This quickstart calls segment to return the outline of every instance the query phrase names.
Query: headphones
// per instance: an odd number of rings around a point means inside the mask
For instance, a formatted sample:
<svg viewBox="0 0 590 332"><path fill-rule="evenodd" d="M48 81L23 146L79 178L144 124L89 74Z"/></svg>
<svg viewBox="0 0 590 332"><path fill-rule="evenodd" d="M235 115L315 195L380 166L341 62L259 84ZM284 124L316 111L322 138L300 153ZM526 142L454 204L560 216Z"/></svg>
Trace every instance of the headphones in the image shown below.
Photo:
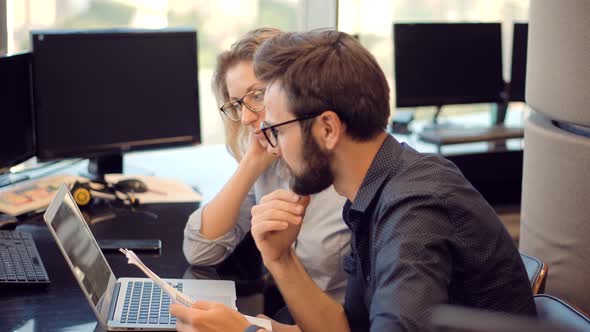
<svg viewBox="0 0 590 332"><path fill-rule="evenodd" d="M140 204L139 199L135 197L132 193L120 191L116 189L114 184L111 184L104 181L93 181L83 182L77 181L71 186L70 191L74 199L78 206L83 207L89 206L91 204L101 200L114 203L125 206L136 206Z"/></svg>

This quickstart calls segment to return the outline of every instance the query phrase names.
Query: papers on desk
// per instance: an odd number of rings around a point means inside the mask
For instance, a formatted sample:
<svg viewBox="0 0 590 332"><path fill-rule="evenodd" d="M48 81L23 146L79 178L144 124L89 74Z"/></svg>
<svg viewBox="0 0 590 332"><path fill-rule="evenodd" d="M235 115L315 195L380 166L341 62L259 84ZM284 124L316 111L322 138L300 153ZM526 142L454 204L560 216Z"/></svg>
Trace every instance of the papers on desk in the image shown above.
<svg viewBox="0 0 590 332"><path fill-rule="evenodd" d="M55 175L50 177L23 182L11 187L0 190L0 211L11 215L16 216L35 211L42 211L48 206L60 186L64 183L70 185L77 181L88 181L88 179L79 176L71 175Z"/></svg>
<svg viewBox="0 0 590 332"><path fill-rule="evenodd" d="M128 260L128 264L132 264L136 266L156 284L162 288L173 301L184 305L188 307L191 307L193 300L187 295L180 292L164 281L156 274L148 268L145 265L136 255L133 251L122 248L118 250L125 255ZM272 332L272 328L270 320L261 318L244 315L249 322L265 329Z"/></svg>
<svg viewBox="0 0 590 332"><path fill-rule="evenodd" d="M80 176L65 174L60 175L55 175L44 178L26 181L0 190L0 212L15 216L35 211L43 211L50 203L55 193L64 182L69 186L77 181L85 182L90 180ZM129 178L134 178L145 182L148 188L148 192L134 194L142 204L157 203L188 202L198 202L202 201L202 196L187 185L177 180L152 176L127 176L119 174L110 174L105 176L106 181L112 183Z"/></svg>
<svg viewBox="0 0 590 332"><path fill-rule="evenodd" d="M165 178L154 176L132 176L120 174L105 174L105 180L109 183L115 183L121 180L130 179L137 179L143 181L147 186L149 190L145 193L136 193L134 194L141 204L160 203L189 202L201 202L203 197L189 186L182 182L174 179Z"/></svg>

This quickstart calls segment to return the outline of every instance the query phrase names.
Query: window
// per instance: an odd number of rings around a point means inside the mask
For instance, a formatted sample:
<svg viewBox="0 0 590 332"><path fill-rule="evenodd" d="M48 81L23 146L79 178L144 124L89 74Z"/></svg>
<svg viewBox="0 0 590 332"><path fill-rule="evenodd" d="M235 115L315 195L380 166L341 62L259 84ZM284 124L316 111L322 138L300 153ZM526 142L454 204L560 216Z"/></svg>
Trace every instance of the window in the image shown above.
<svg viewBox="0 0 590 332"><path fill-rule="evenodd" d="M226 49L238 38L250 29L263 26L270 26L286 30L298 30L302 24L301 18L305 0L119 0L7 0L8 34L8 52L30 50L29 31L33 29L59 28L80 29L129 27L136 28L193 27L198 31L198 47L201 125L202 140L205 144L224 143L223 126L211 88L211 79L216 56L221 51Z"/></svg>
<svg viewBox="0 0 590 332"><path fill-rule="evenodd" d="M392 93L392 104L395 100L395 92L393 78L393 53L392 26L394 22L498 22L502 22L503 58L503 70L505 80L509 80L511 58L513 22L528 22L529 0L499 0L495 1L483 0L395 0L391 1L369 0L339 0L338 28L342 31L358 35L362 44L374 55L384 71L389 82ZM442 115L470 113L477 112L488 112L490 108L486 103L476 105L454 105L445 107ZM417 112L416 117L425 119L432 116L434 107L427 107L431 112Z"/></svg>

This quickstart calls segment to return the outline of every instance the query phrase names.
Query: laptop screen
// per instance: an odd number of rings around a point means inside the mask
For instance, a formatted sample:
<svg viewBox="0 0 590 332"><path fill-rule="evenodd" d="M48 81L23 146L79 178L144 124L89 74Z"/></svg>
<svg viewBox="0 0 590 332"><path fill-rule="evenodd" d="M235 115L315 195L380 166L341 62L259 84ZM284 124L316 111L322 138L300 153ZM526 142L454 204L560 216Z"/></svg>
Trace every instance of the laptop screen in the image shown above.
<svg viewBox="0 0 590 332"><path fill-rule="evenodd" d="M46 222L51 228L56 239L76 278L85 291L88 298L100 312L101 307L100 302L104 297L110 279L114 276L81 213L66 186L62 185L44 216Z"/></svg>

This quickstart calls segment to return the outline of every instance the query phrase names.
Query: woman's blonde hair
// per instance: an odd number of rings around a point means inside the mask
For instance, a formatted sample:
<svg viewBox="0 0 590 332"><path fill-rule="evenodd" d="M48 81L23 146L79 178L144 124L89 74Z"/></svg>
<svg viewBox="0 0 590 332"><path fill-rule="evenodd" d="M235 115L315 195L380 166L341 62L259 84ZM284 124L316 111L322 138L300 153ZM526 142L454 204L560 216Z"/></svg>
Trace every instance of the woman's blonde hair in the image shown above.
<svg viewBox="0 0 590 332"><path fill-rule="evenodd" d="M217 56L216 66L212 82L212 88L219 107L229 100L229 94L226 82L226 74L229 69L242 61L252 62L257 48L265 41L281 33L283 31L273 28L260 28L248 32L246 35L232 45L229 50L223 52ZM242 159L248 140L248 131L241 125L240 121L233 121L221 114L224 123L226 138L226 147L234 158L238 161Z"/></svg>

